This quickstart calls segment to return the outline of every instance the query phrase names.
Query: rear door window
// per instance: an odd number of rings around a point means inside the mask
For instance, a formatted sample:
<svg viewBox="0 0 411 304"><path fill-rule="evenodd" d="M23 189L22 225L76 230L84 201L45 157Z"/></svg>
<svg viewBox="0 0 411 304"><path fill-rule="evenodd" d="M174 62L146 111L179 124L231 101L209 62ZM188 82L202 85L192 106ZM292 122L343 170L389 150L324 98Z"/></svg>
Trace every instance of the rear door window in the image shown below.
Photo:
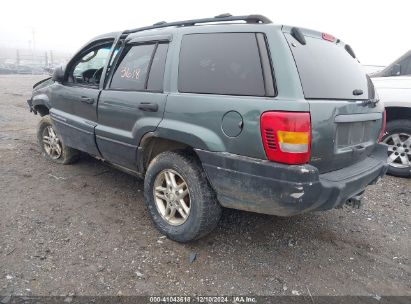
<svg viewBox="0 0 411 304"><path fill-rule="evenodd" d="M145 83L149 65L151 58L155 46L153 43L148 45L139 45L130 47L121 61L116 70L113 76L110 88L113 89L129 90L133 91L138 90L145 90Z"/></svg>
<svg viewBox="0 0 411 304"><path fill-rule="evenodd" d="M319 38L305 36L306 42L305 46L296 41L289 33L285 34L294 57L300 77L305 97L308 99L367 99L373 97L368 95L374 94L369 86L366 75L360 63L345 50L344 46L337 43L333 43ZM363 95L353 95L354 90L363 90Z"/></svg>
<svg viewBox="0 0 411 304"><path fill-rule="evenodd" d="M180 54L179 77L179 91L189 93L261 96L266 94L260 56L255 33L208 33L206 34L191 34L183 36Z"/></svg>
<svg viewBox="0 0 411 304"><path fill-rule="evenodd" d="M166 59L168 48L168 44L159 44L157 48L154 56L151 65L149 76L147 84L147 90L152 91L163 91L163 83L165 67Z"/></svg>
<svg viewBox="0 0 411 304"><path fill-rule="evenodd" d="M144 91L163 92L163 84L164 72L168 47L168 43L151 43L149 44L135 45L129 46L123 51L119 60L120 61L113 75L112 80L110 85L110 89L133 91Z"/></svg>

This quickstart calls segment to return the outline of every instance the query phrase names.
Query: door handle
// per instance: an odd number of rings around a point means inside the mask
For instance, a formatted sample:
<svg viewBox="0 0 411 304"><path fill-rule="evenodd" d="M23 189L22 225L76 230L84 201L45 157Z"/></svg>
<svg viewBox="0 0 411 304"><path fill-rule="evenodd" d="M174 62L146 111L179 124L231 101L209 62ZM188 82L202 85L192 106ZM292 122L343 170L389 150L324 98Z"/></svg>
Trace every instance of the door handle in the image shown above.
<svg viewBox="0 0 411 304"><path fill-rule="evenodd" d="M88 104L93 104L94 102L94 98L87 97L85 96L81 96L80 100L82 100L80 101Z"/></svg>
<svg viewBox="0 0 411 304"><path fill-rule="evenodd" d="M153 103L143 102L139 104L138 108L143 111L152 112L157 112L159 107L157 103Z"/></svg>

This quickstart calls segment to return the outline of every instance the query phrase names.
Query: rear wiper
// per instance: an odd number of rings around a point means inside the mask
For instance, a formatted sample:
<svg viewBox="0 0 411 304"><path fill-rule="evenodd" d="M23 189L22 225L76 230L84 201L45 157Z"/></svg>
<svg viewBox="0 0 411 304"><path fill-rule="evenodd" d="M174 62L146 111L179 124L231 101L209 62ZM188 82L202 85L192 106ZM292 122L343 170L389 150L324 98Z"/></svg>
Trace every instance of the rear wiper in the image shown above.
<svg viewBox="0 0 411 304"><path fill-rule="evenodd" d="M362 105L364 106L371 105L373 107L374 107L379 103L380 99L378 98L371 98L373 99L369 99L362 101Z"/></svg>

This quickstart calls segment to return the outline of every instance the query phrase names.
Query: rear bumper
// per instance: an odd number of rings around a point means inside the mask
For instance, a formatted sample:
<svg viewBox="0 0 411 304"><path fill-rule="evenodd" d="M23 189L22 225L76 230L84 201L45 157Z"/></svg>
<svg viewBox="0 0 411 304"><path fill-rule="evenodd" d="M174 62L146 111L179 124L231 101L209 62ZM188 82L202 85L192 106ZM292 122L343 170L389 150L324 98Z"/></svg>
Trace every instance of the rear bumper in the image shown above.
<svg viewBox="0 0 411 304"><path fill-rule="evenodd" d="M344 204L347 200L363 191L369 185L374 183L386 173L388 167L386 163L387 147L378 143L371 155L362 161L343 169L320 175L316 168L310 165L287 165L221 152L211 152L200 150L196 150L201 160L206 173L212 186L216 192L220 204L225 207L281 216L289 216L316 210L328 210Z"/></svg>

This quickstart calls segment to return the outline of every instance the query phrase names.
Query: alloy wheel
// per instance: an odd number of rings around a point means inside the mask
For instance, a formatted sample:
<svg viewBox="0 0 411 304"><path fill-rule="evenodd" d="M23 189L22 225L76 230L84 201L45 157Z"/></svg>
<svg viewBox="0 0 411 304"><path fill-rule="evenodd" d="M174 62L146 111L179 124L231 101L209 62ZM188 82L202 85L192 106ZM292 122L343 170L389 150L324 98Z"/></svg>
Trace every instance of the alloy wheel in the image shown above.
<svg viewBox="0 0 411 304"><path fill-rule="evenodd" d="M182 177L182 176L175 171L170 169L165 169L158 174L155 180L154 185L153 193L157 210L163 219L169 224L175 226L182 225L189 217L191 206L191 202L189 190L186 182Z"/></svg>
<svg viewBox="0 0 411 304"><path fill-rule="evenodd" d="M406 168L411 166L411 135L404 133L395 133L397 134L392 134L386 137L383 142L388 145L388 157L387 161L390 166L397 168Z"/></svg>
<svg viewBox="0 0 411 304"><path fill-rule="evenodd" d="M48 156L52 159L57 159L61 157L62 153L62 147L61 143L54 130L52 126L47 126L43 131L43 145L44 149Z"/></svg>

